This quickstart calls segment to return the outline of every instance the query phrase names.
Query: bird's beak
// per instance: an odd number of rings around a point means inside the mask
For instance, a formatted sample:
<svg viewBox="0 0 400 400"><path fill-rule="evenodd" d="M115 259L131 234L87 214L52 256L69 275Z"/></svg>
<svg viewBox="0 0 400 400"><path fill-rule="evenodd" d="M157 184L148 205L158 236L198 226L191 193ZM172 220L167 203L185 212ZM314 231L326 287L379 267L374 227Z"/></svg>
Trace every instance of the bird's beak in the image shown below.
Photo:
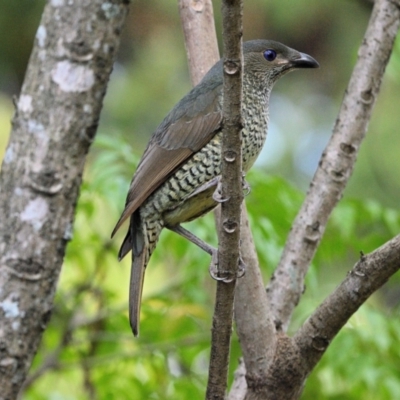
<svg viewBox="0 0 400 400"><path fill-rule="evenodd" d="M290 62L290 66L293 68L317 68L319 67L319 63L312 57L307 54L299 52L296 56L292 58Z"/></svg>

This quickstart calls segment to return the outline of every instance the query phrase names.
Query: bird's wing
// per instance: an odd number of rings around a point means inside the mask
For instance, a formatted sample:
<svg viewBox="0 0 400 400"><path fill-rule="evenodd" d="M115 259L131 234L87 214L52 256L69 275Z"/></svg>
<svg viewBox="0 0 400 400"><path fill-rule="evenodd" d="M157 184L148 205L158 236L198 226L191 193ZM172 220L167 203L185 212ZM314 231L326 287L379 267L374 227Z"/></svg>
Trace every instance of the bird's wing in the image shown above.
<svg viewBox="0 0 400 400"><path fill-rule="evenodd" d="M208 90L192 90L168 115L154 133L142 157L131 183L124 210L112 233L112 237L126 219L130 217L153 192L187 159L202 148L215 134L217 130L221 128L222 115L221 82L217 81L208 86Z"/></svg>

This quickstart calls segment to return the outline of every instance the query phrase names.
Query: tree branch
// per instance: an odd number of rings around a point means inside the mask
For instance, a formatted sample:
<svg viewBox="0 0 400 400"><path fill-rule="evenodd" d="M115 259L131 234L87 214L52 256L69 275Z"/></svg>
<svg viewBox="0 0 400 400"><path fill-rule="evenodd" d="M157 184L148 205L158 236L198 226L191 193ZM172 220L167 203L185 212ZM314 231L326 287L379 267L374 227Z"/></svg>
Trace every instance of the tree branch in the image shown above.
<svg viewBox="0 0 400 400"><path fill-rule="evenodd" d="M0 285L0 378L1 396L5 399L14 399L24 381L34 355L51 314L55 289L67 242L71 239L73 219L85 158L96 131L104 94L119 43L119 37L127 10L127 0L119 0L109 4L99 0L75 2L47 2L37 33L34 46L12 124L12 131L0 174Z"/></svg>
<svg viewBox="0 0 400 400"><path fill-rule="evenodd" d="M221 217L219 225L218 274L222 280L218 280L212 330L212 338L208 384L206 396L207 399L224 399L227 385L227 378L229 363L230 340L232 331L234 297L240 256L239 251L240 242L241 206L243 200L242 179L242 161L241 142L242 118L241 114L242 104L242 86L243 66L242 43L242 23L243 7L242 0L223 0L222 5L224 51L223 119L223 130L221 156L221 196L228 201L221 203Z"/></svg>
<svg viewBox="0 0 400 400"><path fill-rule="evenodd" d="M247 369L247 378L256 384L265 376L268 366L273 359L271 355L276 344L275 328L267 311L269 307L261 274L259 268L258 261L244 203L243 204L241 230L241 256L246 266L246 274L237 283L234 304L236 325ZM188 0L179 0L180 13L185 37L190 70L193 84L197 84L202 79L202 74L210 68L219 58L216 38L207 37L205 41L199 40L211 32L215 36L215 28L212 13L211 0L194 1ZM242 373L235 376L235 380L240 379L240 385L233 385L229 398L239 398L247 392L246 375L246 369L243 362L241 369ZM218 227L220 218L220 207L218 207L216 217Z"/></svg>
<svg viewBox="0 0 400 400"><path fill-rule="evenodd" d="M363 255L339 286L313 313L294 336L294 340L299 349L310 372L320 359L335 336L348 320L367 299L378 289L396 272L400 269L400 235L398 235L368 255Z"/></svg>
<svg viewBox="0 0 400 400"><path fill-rule="evenodd" d="M333 132L331 139L324 152L303 204L294 222L278 266L267 289L276 325L286 331L291 315L303 292L304 278L313 257L323 235L329 216L341 197L352 172L361 142L364 137L374 104L378 94L385 68L389 59L400 21L400 8L398 0L376 0L370 21L358 55L358 59L350 80Z"/></svg>
<svg viewBox="0 0 400 400"><path fill-rule="evenodd" d="M245 398L247 391L246 372L246 368L243 359L240 359L240 362L238 367L235 372L234 377L234 379L231 390L228 397L228 400L242 400Z"/></svg>
<svg viewBox="0 0 400 400"><path fill-rule="evenodd" d="M249 355L254 355L254 341L250 333L255 331L254 324L258 325L263 311L249 314L249 299L252 299L251 304L256 304L259 309L268 309L264 287L258 265L258 261L246 213L244 208L242 214L241 237L241 255L246 265L246 275L238 281L235 297L235 318L237 322L237 327L245 359L249 358L249 364L259 370L256 364ZM216 39L208 38L204 41L198 39L211 32L215 36L214 20L207 10L212 10L211 1L207 0L194 2L190 0L179 0L182 24L184 30L190 70L193 84L197 84L202 79L202 74L210 68L219 59ZM267 346L262 345L267 337L274 344L275 335L266 334L266 332L273 331L274 327L270 321L269 327L256 330L263 337L258 346L258 353L268 354ZM241 376L242 380L241 389L245 392L247 387L244 372ZM250 368L249 375L256 377L257 373ZM236 386L232 391L237 394ZM218 222L221 217L216 217Z"/></svg>
<svg viewBox="0 0 400 400"><path fill-rule="evenodd" d="M181 22L182 22L189 69L193 86L197 85L206 73L219 59L219 54L213 14L213 9L211 0L178 0Z"/></svg>
<svg viewBox="0 0 400 400"><path fill-rule="evenodd" d="M245 397L243 387L243 372L236 377L229 399L241 400L282 399L295 400L300 397L305 380L318 362L335 336L350 317L365 301L369 296L386 282L390 276L400 269L400 234L367 256L363 256L339 287L325 300L292 338L281 332L277 334L276 347L264 381L253 382L247 378L248 389Z"/></svg>
<svg viewBox="0 0 400 400"><path fill-rule="evenodd" d="M238 280L235 295L235 303L234 307L237 333L239 338L243 355L246 372L246 380L255 386L266 379L268 369L273 359L273 354L275 350L277 337L274 324L270 316L269 305L257 259L253 238L250 236L241 235L241 256L246 266L246 272L244 276ZM245 203L243 203L242 218L242 229L249 228ZM232 391L230 395L235 396L235 387L232 387Z"/></svg>

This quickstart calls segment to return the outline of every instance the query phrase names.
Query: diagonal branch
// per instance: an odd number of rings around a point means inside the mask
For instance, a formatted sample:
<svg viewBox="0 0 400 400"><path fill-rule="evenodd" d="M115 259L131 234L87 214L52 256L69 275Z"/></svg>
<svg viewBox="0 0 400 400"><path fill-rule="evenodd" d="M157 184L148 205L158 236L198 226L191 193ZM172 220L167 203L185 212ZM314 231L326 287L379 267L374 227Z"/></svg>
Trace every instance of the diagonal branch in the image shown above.
<svg viewBox="0 0 400 400"><path fill-rule="evenodd" d="M362 256L344 280L336 289L312 314L294 336L294 340L300 351L310 371L316 365L335 336L348 320L366 300L369 296L378 289L396 272L400 269L400 234L392 239L370 254Z"/></svg>
<svg viewBox="0 0 400 400"><path fill-rule="evenodd" d="M275 351L271 356L271 361L266 371L263 360L260 364L260 380L249 379L249 369L246 364L247 395L244 395L243 365L237 373L229 399L236 400L281 399L296 400L300 397L305 381L336 335L347 321L367 299L370 295L380 287L396 272L400 269L400 234L370 254L362 257L339 286L317 309L292 338L282 332L277 334Z"/></svg>
<svg viewBox="0 0 400 400"><path fill-rule="evenodd" d="M357 62L352 75L329 143L324 152L301 209L294 222L279 264L267 289L276 325L286 331L294 308L297 304L303 291L304 277L322 237L330 214L340 199L353 170L360 145L365 135L372 110L380 88L384 71L390 56L400 21L400 0L376 0L364 39L359 51Z"/></svg>

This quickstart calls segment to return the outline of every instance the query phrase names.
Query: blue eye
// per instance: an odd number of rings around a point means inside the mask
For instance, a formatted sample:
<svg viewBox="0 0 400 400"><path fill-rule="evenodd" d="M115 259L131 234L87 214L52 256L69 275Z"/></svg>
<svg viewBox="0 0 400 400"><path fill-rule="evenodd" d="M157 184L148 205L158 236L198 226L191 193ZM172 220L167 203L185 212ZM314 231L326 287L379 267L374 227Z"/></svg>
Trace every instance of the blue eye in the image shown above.
<svg viewBox="0 0 400 400"><path fill-rule="evenodd" d="M268 61L272 61L275 60L276 56L277 56L276 51L275 51L271 49L267 49L269 50L264 51L263 56L264 54L264 58Z"/></svg>

